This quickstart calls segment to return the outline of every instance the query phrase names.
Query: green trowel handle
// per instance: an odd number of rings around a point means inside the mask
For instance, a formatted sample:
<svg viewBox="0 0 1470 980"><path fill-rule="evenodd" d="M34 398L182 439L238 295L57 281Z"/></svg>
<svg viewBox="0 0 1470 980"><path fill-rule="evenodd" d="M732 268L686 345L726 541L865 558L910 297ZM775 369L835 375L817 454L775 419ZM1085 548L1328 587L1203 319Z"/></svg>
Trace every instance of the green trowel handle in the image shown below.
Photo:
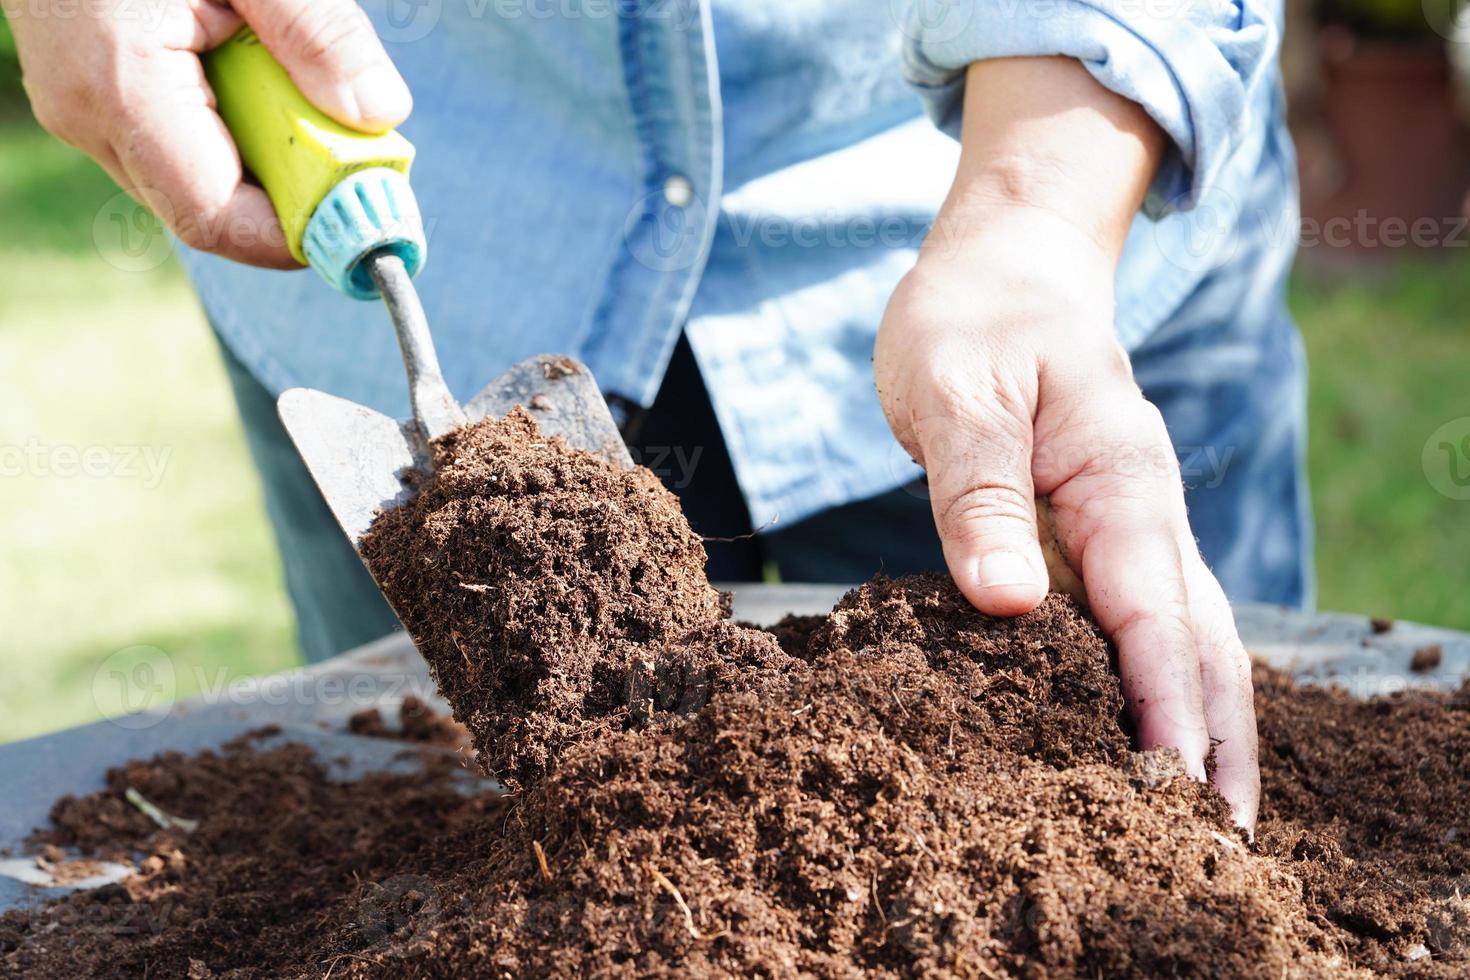
<svg viewBox="0 0 1470 980"><path fill-rule="evenodd" d="M251 29L246 26L221 46L202 56L206 74L216 96L218 111L237 144L244 164L266 190L283 225L289 250L298 261L307 262L302 246L306 226L320 201L345 177L360 170L382 167L408 174L415 150L397 131L369 135L339 124L311 105Z"/></svg>

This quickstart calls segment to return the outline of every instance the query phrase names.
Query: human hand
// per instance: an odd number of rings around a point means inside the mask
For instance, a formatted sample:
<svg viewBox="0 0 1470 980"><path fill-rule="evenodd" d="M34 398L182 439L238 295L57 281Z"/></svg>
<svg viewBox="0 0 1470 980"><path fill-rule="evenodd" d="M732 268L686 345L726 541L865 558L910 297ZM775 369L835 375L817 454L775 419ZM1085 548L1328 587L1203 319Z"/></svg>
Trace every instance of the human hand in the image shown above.
<svg viewBox="0 0 1470 980"><path fill-rule="evenodd" d="M1189 528L1178 464L1161 415L1141 394L1113 330L1113 280L1126 232L1161 152L1162 136L1137 106L1103 89L1075 62L1064 59L1007 59L970 66L960 173L916 264L891 298L875 346L875 377L881 402L897 439L926 470L936 523L955 583L978 609L996 616L1032 610L1048 592L1048 574L1039 544L1035 498L1049 496L1051 525L1097 621L1117 647L1123 693L1142 746L1179 748L1190 774L1203 780L1213 744L1214 782L1242 827L1254 828L1260 790L1250 665L1222 590L1204 563Z"/></svg>
<svg viewBox="0 0 1470 980"><path fill-rule="evenodd" d="M312 103L342 124L368 132L386 131L401 122L411 110L411 97L361 9L350 0L177 0L151 5L78 5L60 0L0 0L14 31L26 89L36 117L49 132L93 157L121 186L151 210L187 245L254 265L278 268L297 268L265 191L244 181L239 154L219 115L198 54L221 44L247 22Z"/></svg>
<svg viewBox="0 0 1470 980"><path fill-rule="evenodd" d="M1048 574L1039 545L1034 496L1048 496L1060 548L1080 577L1093 615L1117 648L1124 695L1142 745L1178 747L1191 774L1203 780L1211 742L1215 743L1215 783L1242 826L1253 827L1259 796L1255 718L1249 664L1224 594L1205 565L1188 526L1179 467L1162 418L1134 384L1126 355L1112 335L1111 263L1092 241L1055 216L1005 209L969 216L989 229L954 249L929 251L893 294L874 352L878 391L896 437L926 470L936 523L955 582L976 607L995 616L1032 610L1048 592Z"/></svg>

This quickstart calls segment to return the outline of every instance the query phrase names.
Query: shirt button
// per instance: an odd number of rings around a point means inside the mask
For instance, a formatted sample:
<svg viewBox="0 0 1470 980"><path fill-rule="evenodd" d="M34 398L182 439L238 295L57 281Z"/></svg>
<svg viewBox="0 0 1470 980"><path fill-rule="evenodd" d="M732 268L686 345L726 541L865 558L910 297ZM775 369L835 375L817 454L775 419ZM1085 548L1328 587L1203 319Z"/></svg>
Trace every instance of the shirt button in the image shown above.
<svg viewBox="0 0 1470 980"><path fill-rule="evenodd" d="M687 207L694 199L694 189L688 178L682 175L676 174L668 177L663 186L663 193L667 203L677 208Z"/></svg>

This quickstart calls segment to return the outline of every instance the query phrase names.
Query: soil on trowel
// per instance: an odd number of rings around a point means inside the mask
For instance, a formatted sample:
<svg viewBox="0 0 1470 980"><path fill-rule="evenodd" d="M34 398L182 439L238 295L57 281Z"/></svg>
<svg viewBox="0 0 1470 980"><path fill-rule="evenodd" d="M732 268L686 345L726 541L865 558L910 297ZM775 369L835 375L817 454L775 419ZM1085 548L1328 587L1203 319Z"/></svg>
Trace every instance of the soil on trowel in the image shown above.
<svg viewBox="0 0 1470 980"><path fill-rule="evenodd" d="M1366 701L1257 669L1265 801L1256 844L1243 840L1214 791L1183 776L1176 754L1131 751L1109 645L1067 597L1051 595L1036 612L1007 621L981 615L940 575L868 582L821 620L786 620L774 634L733 624L702 574L702 550L669 495L644 471L625 472L538 436L529 418L513 414L437 444L438 468L412 503L379 519L367 551L489 770L512 784L513 794L469 793L452 765L337 784L306 748L237 741L215 752L134 762L111 773L106 791L58 803L39 842L87 856L128 856L140 871L120 884L0 917L0 975L279 976L763 975L768 976L1464 976L1470 939L1470 694L1407 693ZM124 800L128 788L198 828L161 830Z"/></svg>
<svg viewBox="0 0 1470 980"><path fill-rule="evenodd" d="M362 542L361 551L417 643L457 718L469 729L483 768L515 788L540 777L565 744L609 723L606 715L627 705L629 677L650 651L721 620L721 598L703 574L705 553L672 496L648 469L623 470L589 454L569 450L561 439L542 439L531 416L519 409L504 419L492 419L452 433L433 444L434 469L408 504L380 516Z"/></svg>

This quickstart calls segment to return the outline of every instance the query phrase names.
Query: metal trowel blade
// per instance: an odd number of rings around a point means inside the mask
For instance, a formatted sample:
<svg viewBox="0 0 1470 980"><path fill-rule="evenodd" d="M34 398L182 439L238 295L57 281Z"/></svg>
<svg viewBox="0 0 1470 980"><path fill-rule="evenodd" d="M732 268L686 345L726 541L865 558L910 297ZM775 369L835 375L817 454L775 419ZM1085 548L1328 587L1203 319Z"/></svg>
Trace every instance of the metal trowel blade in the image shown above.
<svg viewBox="0 0 1470 980"><path fill-rule="evenodd" d="M278 413L312 477L355 550L380 511L402 504L413 494L412 473L429 468L428 452L413 421L398 421L359 404L312 389L298 388L285 391L278 400ZM505 415L518 404L526 408L547 436L561 436L569 445L591 452L625 468L633 464L604 398L589 369L575 359L559 355L539 355L517 364L475 395L464 408L471 422Z"/></svg>

